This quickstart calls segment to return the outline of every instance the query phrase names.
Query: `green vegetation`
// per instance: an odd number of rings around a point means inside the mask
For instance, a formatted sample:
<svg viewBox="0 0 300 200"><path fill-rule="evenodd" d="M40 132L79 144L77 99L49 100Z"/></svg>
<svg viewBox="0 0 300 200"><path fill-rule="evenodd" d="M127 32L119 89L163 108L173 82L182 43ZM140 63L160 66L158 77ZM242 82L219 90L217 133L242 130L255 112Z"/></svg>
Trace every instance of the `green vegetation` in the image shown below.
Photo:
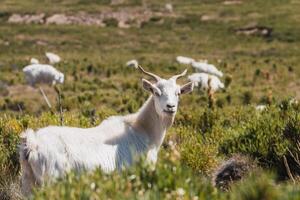
<svg viewBox="0 0 300 200"><path fill-rule="evenodd" d="M300 195L298 177L300 173L300 105L288 103L292 97L300 99L300 50L299 3L295 0L258 0L244 1L240 4L225 5L219 0L173 0L174 16L153 17L149 21L143 22L140 28L133 27L126 29L117 28L117 20L107 19L108 27L77 25L8 24L7 20L11 14L44 13L48 16L57 13L66 13L70 15L83 11L90 14L110 10L114 11L144 6L151 11L164 12L164 5L170 1L158 1L124 0L121 4L111 5L109 0L94 1L66 0L61 1L35 0L25 1L5 0L0 3L0 198L19 199L19 168L17 148L20 133L28 127L36 129L49 125L60 125L60 119L55 90L48 86L42 86L54 108L49 110L38 89L27 87L21 69L29 63L29 58L34 57L45 63L44 52L51 51L60 55L64 60L55 66L67 75L65 84L58 86L62 93L63 123L68 126L89 127L96 125L109 116L135 112L147 98L148 94L142 89L140 80L143 75L135 69L126 67L125 63L131 59L137 59L144 68L166 77L182 71L187 67L175 62L175 57L179 55L208 60L225 73L223 80L227 86L225 91L216 94L216 106L209 110L207 95L196 89L193 94L182 96L179 110L173 127L169 130L161 150L156 171L142 162L136 166L120 173L104 174L99 171L77 175L71 173L66 178L35 192L35 199L299 199ZM250 173L242 180L233 184L229 192L222 191L214 187L211 182L212 175L219 164L235 154L243 154L256 161L260 169ZM253 23L272 28L271 36L247 35L237 35L234 30ZM254 110L257 104L267 104L267 109L261 112ZM170 140L177 145L170 146ZM189 74L194 71L189 67Z"/></svg>

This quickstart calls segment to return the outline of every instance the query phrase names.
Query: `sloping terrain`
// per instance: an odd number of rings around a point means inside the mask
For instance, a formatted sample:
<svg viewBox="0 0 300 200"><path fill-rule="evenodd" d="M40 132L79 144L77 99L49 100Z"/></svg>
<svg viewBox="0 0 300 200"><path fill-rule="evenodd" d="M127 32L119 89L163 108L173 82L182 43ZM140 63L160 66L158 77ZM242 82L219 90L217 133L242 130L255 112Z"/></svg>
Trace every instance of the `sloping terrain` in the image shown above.
<svg viewBox="0 0 300 200"><path fill-rule="evenodd" d="M223 82L230 83L225 90L217 93L214 109L208 108L208 95L196 89L192 94L182 96L179 110L173 127L169 130L161 151L156 172L153 172L143 165L120 174L104 175L100 172L85 174L79 177L72 174L65 180L36 193L36 199L63 199L118 199L122 198L135 199L248 199L295 199L300 195L298 179L300 165L298 159L300 139L299 112L299 104L289 103L291 98L300 99L300 25L300 3L296 0L261 0L224 1L218 0L175 0L171 1L159 0L93 0L31 1L3 0L0 5L0 182L0 195L18 199L18 179L19 165L16 151L20 133L28 127L35 129L49 125L60 124L59 107L54 87L41 85L53 107L49 109L38 88L27 86L22 70L33 56L46 64L45 52L54 52L61 56L62 61L54 66L65 74L65 83L57 86L62 95L63 123L70 126L90 127L97 124L110 115L135 113L147 98L148 94L142 89L141 82L142 75L138 70L125 66L128 60L137 59L144 68L164 77L169 77L188 68L189 75L195 71L191 66L178 64L175 59L178 55L191 57L197 60L206 59L224 73ZM215 189L210 180L221 162L236 154L242 154L257 164L259 169L243 181L233 185L231 193ZM259 104L267 105L267 110L258 113L254 107ZM185 83L188 79L182 79L178 83Z"/></svg>

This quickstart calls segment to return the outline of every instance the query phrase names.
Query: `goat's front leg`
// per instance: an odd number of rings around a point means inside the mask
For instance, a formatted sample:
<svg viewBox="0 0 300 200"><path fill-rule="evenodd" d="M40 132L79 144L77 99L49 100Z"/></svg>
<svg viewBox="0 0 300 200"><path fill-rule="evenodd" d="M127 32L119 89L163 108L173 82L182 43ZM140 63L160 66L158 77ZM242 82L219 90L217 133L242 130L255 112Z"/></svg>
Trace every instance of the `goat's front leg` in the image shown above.
<svg viewBox="0 0 300 200"><path fill-rule="evenodd" d="M150 165L151 168L155 169L156 161L157 163L157 157L158 151L155 147L151 149L147 152L146 162Z"/></svg>
<svg viewBox="0 0 300 200"><path fill-rule="evenodd" d="M53 80L51 84L52 86L56 85L56 80Z"/></svg>

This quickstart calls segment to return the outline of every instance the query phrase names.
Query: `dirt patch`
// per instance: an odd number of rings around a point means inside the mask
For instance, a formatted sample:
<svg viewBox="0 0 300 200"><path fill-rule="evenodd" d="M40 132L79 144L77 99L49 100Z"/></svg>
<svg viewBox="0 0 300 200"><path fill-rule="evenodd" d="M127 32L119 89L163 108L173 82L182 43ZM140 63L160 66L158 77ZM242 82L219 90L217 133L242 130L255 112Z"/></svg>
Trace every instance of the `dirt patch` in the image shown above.
<svg viewBox="0 0 300 200"><path fill-rule="evenodd" d="M10 99L11 102L18 102L25 108L23 109L29 110L35 112L39 110L42 106L46 107L47 106L45 101L42 96L38 88L34 88L27 85L23 85L19 84L18 85L8 86L9 94L6 98ZM42 87L49 100L52 104L52 106L55 105L56 99L56 94L53 88L46 85L42 85L41 87ZM27 102L31 102L30 104ZM14 110L18 110L17 108ZM31 103L34 102L36 103Z"/></svg>
<svg viewBox="0 0 300 200"><path fill-rule="evenodd" d="M254 19L257 19L262 17L263 15L257 12L254 12L247 14L247 17Z"/></svg>
<svg viewBox="0 0 300 200"><path fill-rule="evenodd" d="M126 1L122 0L111 0L111 3L109 4L114 5L120 5L124 3Z"/></svg>
<svg viewBox="0 0 300 200"><path fill-rule="evenodd" d="M294 91L295 95L294 99L295 98L298 100L300 100L300 83L298 80L297 82L293 82L289 83L288 87L286 88L289 88L290 91Z"/></svg>
<svg viewBox="0 0 300 200"><path fill-rule="evenodd" d="M240 16L235 15L223 16L222 16L218 13L212 13L210 14L206 14L202 15L200 20L205 22L208 21L218 21L223 22L238 21L240 20Z"/></svg>
<svg viewBox="0 0 300 200"><path fill-rule="evenodd" d="M7 96L9 94L8 85L2 81L0 79L0 95L3 96Z"/></svg>
<svg viewBox="0 0 300 200"><path fill-rule="evenodd" d="M140 8L123 8L116 11L109 10L96 14L89 14L82 12L75 15L69 15L61 13L54 14L47 17L44 13L31 15L27 14L25 15L15 14L11 15L8 20L8 23L27 24L46 24L67 25L71 24L80 25L93 25L102 27L109 26L108 21L115 20L116 24L119 28L140 27L142 23L149 21L152 17L175 17L176 15L168 11L154 12L148 9Z"/></svg>
<svg viewBox="0 0 300 200"><path fill-rule="evenodd" d="M10 45L9 41L7 41L0 39L0 43L2 46L2 44L6 46L9 46Z"/></svg>
<svg viewBox="0 0 300 200"><path fill-rule="evenodd" d="M82 15L74 16L68 16L64 14L55 14L51 16L47 18L46 17L45 24L50 24L63 25L70 24L89 25L95 25L99 26L104 27L105 25L100 17L91 16L80 14Z"/></svg>
<svg viewBox="0 0 300 200"><path fill-rule="evenodd" d="M13 98L15 97L19 97L26 98L24 97L30 98L36 96L36 95L41 97L42 99L42 96L41 96L38 88L34 88L30 86L26 85L12 85L14 86L9 86L9 92L10 90L9 97ZM51 98L53 96L55 100L55 97L56 95L54 90L52 87L45 85L40 86L42 87L44 91L47 95L49 94Z"/></svg>
<svg viewBox="0 0 300 200"><path fill-rule="evenodd" d="M219 15L215 14L206 14L201 16L201 21L208 21L217 20L219 17Z"/></svg>
<svg viewBox="0 0 300 200"><path fill-rule="evenodd" d="M27 15L14 14L9 17L8 22L11 23L16 23L33 24L42 24L44 22L45 14L43 13L39 14L35 14L33 15L25 14Z"/></svg>
<svg viewBox="0 0 300 200"><path fill-rule="evenodd" d="M236 0L228 0L230 1L225 1L224 0L223 5L237 5L242 4L242 1Z"/></svg>
<svg viewBox="0 0 300 200"><path fill-rule="evenodd" d="M49 44L45 41L39 40L35 42L37 43L35 44L42 46L47 46Z"/></svg>

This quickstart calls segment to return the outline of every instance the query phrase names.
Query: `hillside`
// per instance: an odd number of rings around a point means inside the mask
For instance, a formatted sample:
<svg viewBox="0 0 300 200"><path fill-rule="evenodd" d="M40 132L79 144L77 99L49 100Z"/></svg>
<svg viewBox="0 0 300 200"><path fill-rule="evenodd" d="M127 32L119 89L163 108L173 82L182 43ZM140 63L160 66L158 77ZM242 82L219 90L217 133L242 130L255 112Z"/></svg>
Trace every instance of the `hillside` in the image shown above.
<svg viewBox="0 0 300 200"><path fill-rule="evenodd" d="M179 73L187 67L189 75L196 71L190 66L176 63L176 56L188 56L197 60L206 59L225 74L221 79L226 85L226 89L215 94L214 108L208 107L208 95L196 88L192 94L182 96L174 124L168 132L161 149L156 170L152 171L141 163L135 167L118 174L105 175L98 171L80 176L70 174L67 178L36 192L35 199L224 199L297 199L300 194L298 179L300 168L299 160L300 128L299 103L291 103L291 99L300 100L300 25L300 2L296 0L236 0L232 1L212 0L176 0L170 1L158 0L64 0L60 1L38 0L19 1L15 0L2 0L0 6L0 196L6 198L19 199L19 167L17 149L20 133L28 127L36 129L50 125L62 125L81 127L90 127L98 124L107 117L114 115L123 115L135 112L143 105L149 94L142 89L141 77L146 78L139 70L125 66L128 60L135 59L146 69L166 78ZM52 106L50 110L40 92L39 87L33 88L27 84L22 70L33 56L42 62L47 62L44 52L53 52L61 56L62 61L54 66L65 74L65 83L56 87L61 93L61 105L58 105L56 88L41 84ZM215 188L211 183L214 172L224 161L237 154L247 158L256 166L245 179L233 185L230 193ZM267 109L261 112L254 109L258 105L267 105ZM186 83L188 78L182 78L179 83ZM63 114L59 115L61 106Z"/></svg>

